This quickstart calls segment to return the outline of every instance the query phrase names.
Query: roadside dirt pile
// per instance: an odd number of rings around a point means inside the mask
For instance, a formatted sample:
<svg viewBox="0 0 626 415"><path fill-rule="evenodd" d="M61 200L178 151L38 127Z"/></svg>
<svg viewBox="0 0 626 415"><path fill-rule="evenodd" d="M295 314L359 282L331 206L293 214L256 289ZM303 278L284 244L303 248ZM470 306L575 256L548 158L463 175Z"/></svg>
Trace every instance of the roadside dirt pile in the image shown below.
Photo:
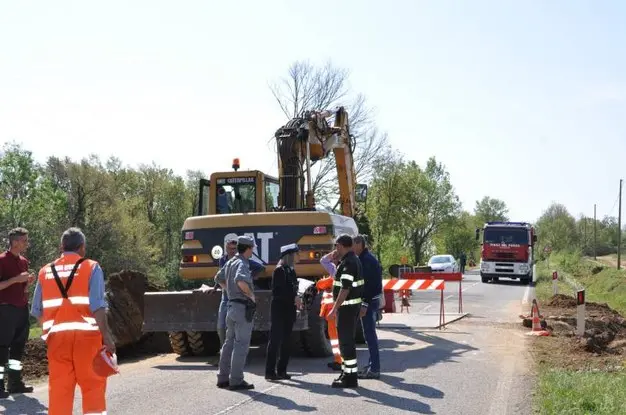
<svg viewBox="0 0 626 415"><path fill-rule="evenodd" d="M575 335L577 321L576 316L576 302L574 298L556 294L546 305L542 313L546 318L548 327L552 332L553 336L570 337L575 350L596 355L626 355L626 319L606 304L589 302L585 304L586 317L585 332L583 337L579 339Z"/></svg>
<svg viewBox="0 0 626 415"><path fill-rule="evenodd" d="M163 288L149 282L147 276L142 273L131 271L123 271L108 276L106 283L106 299L109 305L109 309L107 317L108 323L116 340L116 347L125 347L139 342L144 336L142 332L143 314L143 296L144 292L148 292L163 291Z"/></svg>
<svg viewBox="0 0 626 415"><path fill-rule="evenodd" d="M36 338L28 341L25 349L22 363L23 365L23 375L25 379L33 379L45 376L47 376L48 372L47 348L44 341L40 338Z"/></svg>
<svg viewBox="0 0 626 415"><path fill-rule="evenodd" d="M106 283L106 296L109 307L107 318L109 326L115 338L118 351L118 357L122 360L127 357L134 357L154 353L171 352L167 333L142 333L143 314L144 308L143 296L145 292L165 291L166 289L150 282L145 274L133 271L123 271L109 276Z"/></svg>

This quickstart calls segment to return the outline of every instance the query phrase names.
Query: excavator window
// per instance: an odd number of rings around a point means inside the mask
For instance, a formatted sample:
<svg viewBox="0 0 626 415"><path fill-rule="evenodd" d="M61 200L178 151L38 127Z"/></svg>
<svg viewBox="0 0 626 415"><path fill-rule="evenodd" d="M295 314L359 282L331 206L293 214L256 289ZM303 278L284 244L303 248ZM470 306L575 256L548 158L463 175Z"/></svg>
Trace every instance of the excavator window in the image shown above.
<svg viewBox="0 0 626 415"><path fill-rule="evenodd" d="M237 181L236 179L230 180L219 179L217 185L216 210L217 214L238 213L247 213L256 211L256 183L254 179L242 178L245 180Z"/></svg>
<svg viewBox="0 0 626 415"><path fill-rule="evenodd" d="M265 187L265 191L266 211L269 212L273 211L274 208L278 207L279 183L266 177Z"/></svg>

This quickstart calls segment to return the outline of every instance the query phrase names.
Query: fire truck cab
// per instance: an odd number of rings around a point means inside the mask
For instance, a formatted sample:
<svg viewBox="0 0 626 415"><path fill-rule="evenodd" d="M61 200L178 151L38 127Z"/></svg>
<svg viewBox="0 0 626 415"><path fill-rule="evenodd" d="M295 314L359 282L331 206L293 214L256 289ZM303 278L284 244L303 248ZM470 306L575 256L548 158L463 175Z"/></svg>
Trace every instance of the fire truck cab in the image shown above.
<svg viewBox="0 0 626 415"><path fill-rule="evenodd" d="M501 278L519 279L523 283L529 284L533 279L534 249L537 239L534 229L531 224L524 222L487 222L482 229L476 229L476 240L480 240L480 235L482 231L482 238L480 262L480 273L482 282L497 281Z"/></svg>

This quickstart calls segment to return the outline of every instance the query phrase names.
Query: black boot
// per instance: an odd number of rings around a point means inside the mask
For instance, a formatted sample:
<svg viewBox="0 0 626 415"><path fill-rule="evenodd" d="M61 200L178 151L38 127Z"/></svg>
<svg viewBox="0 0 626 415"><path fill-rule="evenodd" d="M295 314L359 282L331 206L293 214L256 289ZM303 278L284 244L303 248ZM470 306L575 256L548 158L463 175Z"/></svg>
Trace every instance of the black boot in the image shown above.
<svg viewBox="0 0 626 415"><path fill-rule="evenodd" d="M21 370L8 370L8 386L7 388L9 393L13 394L32 393L34 389L31 385L25 385L21 378L22 372Z"/></svg>
<svg viewBox="0 0 626 415"><path fill-rule="evenodd" d="M354 388L358 387L358 378L356 373L352 373L348 374L345 374L341 377L333 382L332 385L333 388Z"/></svg>
<svg viewBox="0 0 626 415"><path fill-rule="evenodd" d="M0 379L0 399L5 399L9 397L9 393L5 390L5 384L4 377L3 377L1 378ZM4 375L4 373L0 371L0 375ZM0 369L5 369L2 367L0 367Z"/></svg>

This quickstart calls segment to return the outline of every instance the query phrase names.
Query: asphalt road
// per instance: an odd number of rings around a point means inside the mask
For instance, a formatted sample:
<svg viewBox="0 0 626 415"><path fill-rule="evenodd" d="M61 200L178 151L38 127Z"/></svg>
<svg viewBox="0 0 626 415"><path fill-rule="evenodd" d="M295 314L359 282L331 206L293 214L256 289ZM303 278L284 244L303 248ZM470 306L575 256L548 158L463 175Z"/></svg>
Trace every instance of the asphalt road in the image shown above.
<svg viewBox="0 0 626 415"><path fill-rule="evenodd" d="M122 365L122 374L111 379L107 395L109 414L272 414L278 411L331 413L336 414L401 414L405 413L482 415L529 414L532 381L525 344L528 340L517 316L522 312L521 303L527 287L515 283L481 284L477 275L466 275L463 284L463 308L469 315L446 326L443 330L412 328L423 327L424 320L419 311L439 313L440 293L420 292L413 295L411 313L385 315L378 332L380 340L382 375L380 380L361 380L358 390L336 390L328 386L337 375L326 368L327 359L294 358L289 366L294 378L278 383L267 382L263 377L264 352L259 349L252 349L246 379L256 385L253 391L233 392L216 388L216 368L201 359L178 361L174 355L165 355ZM44 382L30 395L18 395L0 402L0 412L8 414L45 414L47 405L47 386ZM445 308L449 313L458 311L458 283L448 283L445 293ZM359 350L359 367L367 361L367 348L363 345ZM78 390L74 413L80 414L80 394Z"/></svg>

